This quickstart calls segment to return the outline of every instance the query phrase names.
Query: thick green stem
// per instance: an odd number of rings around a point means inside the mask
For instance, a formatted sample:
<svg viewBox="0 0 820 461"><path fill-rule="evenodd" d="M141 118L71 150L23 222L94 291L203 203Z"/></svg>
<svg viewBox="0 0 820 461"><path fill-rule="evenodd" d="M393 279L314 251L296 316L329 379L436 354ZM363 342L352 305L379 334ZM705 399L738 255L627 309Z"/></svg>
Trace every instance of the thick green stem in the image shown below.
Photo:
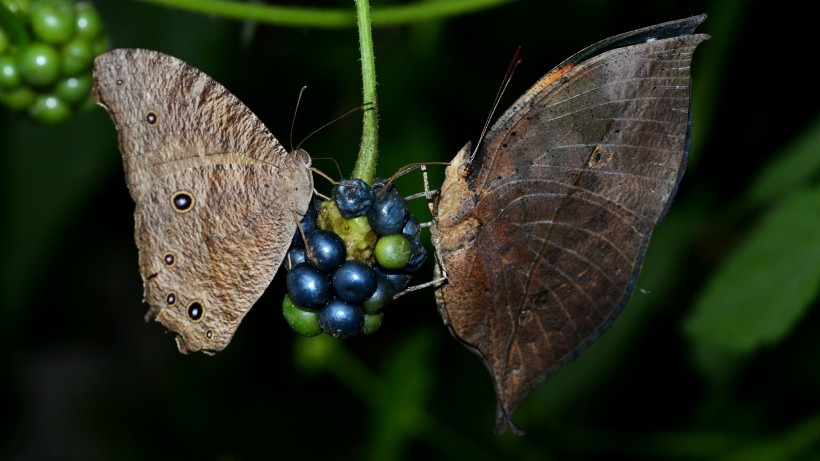
<svg viewBox="0 0 820 461"><path fill-rule="evenodd" d="M159 4L189 11L241 20L247 20L287 27L309 27L333 29L352 27L357 24L353 12L348 9L315 8L269 4L246 3L222 0L141 0L148 3ZM421 2L413 4L385 6L375 9L371 16L373 24L388 25L417 23L457 16L496 7L515 0L450 0L445 2Z"/></svg>
<svg viewBox="0 0 820 461"><path fill-rule="evenodd" d="M378 152L377 146L378 138L378 111L376 87L375 59L373 49L369 3L369 0L356 0L362 74L363 90L363 103L366 107L363 111L363 127L359 155L353 171L353 177L359 178L369 184L373 181L377 162Z"/></svg>

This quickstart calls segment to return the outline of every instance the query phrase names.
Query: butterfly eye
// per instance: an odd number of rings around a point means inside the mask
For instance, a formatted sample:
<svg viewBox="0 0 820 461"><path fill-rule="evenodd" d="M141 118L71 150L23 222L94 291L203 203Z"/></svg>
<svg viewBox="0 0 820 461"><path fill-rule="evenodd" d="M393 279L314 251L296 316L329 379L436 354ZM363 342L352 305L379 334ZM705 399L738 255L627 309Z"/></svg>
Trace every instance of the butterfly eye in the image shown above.
<svg viewBox="0 0 820 461"><path fill-rule="evenodd" d="M172 267L174 266L176 261L173 253L166 253L163 257L163 261L167 267Z"/></svg>
<svg viewBox="0 0 820 461"><path fill-rule="evenodd" d="M465 178L471 173L472 167L470 163L468 162L467 162L460 164L457 171L459 176L463 178Z"/></svg>
<svg viewBox="0 0 820 461"><path fill-rule="evenodd" d="M185 191L179 191L173 195L172 199L172 203L177 212L184 213L190 211L193 205L193 198L191 194Z"/></svg>
<svg viewBox="0 0 820 461"><path fill-rule="evenodd" d="M145 115L145 120L149 125L154 126L158 124L158 116L155 111L150 111Z"/></svg>
<svg viewBox="0 0 820 461"><path fill-rule="evenodd" d="M166 297L166 301L167 305L171 306L175 304L176 302L176 294L173 292L169 292Z"/></svg>
<svg viewBox="0 0 820 461"><path fill-rule="evenodd" d="M204 314L204 309L202 305L199 301L192 301L188 306L187 312L188 316L191 320L195 322L200 321Z"/></svg>

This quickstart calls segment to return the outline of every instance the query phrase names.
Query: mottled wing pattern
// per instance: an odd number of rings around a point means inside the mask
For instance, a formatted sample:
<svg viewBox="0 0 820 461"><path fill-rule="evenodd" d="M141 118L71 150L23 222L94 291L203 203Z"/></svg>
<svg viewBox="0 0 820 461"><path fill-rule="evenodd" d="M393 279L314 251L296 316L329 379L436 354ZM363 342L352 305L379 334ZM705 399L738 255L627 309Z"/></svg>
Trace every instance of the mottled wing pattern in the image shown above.
<svg viewBox="0 0 820 461"><path fill-rule="evenodd" d="M254 114L233 95L207 75L176 58L154 51L137 49L117 49L99 56L94 63L94 97L108 112L117 127L128 187L135 202L135 236L140 255L140 270L145 286L145 301L151 306L147 318L155 318L177 335L177 345L182 352L201 350L216 353L228 344L239 323L271 281L282 260L297 226L294 217L305 213L313 190L309 156L304 151L287 152Z"/></svg>
<svg viewBox="0 0 820 461"><path fill-rule="evenodd" d="M442 315L454 336L479 355L491 372L499 401L496 431L502 431L511 424L510 416L523 398L546 378L586 349L616 318L632 293L651 232L663 215L675 191L684 168L688 146L690 94L690 67L693 51L708 36L691 34L703 16L616 36L579 53L545 76L498 120L479 149L470 170L449 168L439 204L436 230L448 279L436 293ZM463 150L451 165L468 162Z"/></svg>

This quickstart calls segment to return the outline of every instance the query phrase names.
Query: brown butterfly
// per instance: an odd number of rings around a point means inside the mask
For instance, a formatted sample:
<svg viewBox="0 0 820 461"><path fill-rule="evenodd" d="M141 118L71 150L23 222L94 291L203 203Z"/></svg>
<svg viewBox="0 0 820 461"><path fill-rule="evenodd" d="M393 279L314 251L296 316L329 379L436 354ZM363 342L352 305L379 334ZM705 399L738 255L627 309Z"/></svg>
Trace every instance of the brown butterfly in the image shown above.
<svg viewBox="0 0 820 461"><path fill-rule="evenodd" d="M447 279L435 292L441 315L454 337L479 356L491 373L498 400L495 432L500 433L510 426L517 434L522 432L510 421L513 412L528 393L590 346L617 318L634 289L651 232L665 214L684 171L688 148L690 120L690 66L694 49L709 36L692 32L706 17L702 15L633 31L606 39L579 52L545 75L501 116L472 155L469 144L450 162L434 214L432 233Z"/></svg>
<svg viewBox="0 0 820 461"><path fill-rule="evenodd" d="M296 220L306 212L313 190L309 155L300 149L289 153L246 106L209 76L176 58L154 51L138 49L115 49L96 58L93 69L95 101L107 110L117 128L128 188L135 202L135 238L139 253L139 268L143 280L145 301L151 306L146 319L154 318L179 335L175 338L180 352L202 350L211 354L226 347L244 316L269 285L284 257L296 229Z"/></svg>

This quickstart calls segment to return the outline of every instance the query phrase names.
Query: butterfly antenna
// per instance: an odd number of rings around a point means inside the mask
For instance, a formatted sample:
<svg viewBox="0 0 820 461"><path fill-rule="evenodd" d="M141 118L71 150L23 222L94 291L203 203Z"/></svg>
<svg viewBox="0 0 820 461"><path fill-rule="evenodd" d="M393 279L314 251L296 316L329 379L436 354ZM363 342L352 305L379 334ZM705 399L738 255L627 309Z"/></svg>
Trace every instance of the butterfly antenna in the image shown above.
<svg viewBox="0 0 820 461"><path fill-rule="evenodd" d="M508 85L512 79L514 73L521 61L520 54L521 50L521 46L518 46L510 63L496 95L490 112L483 128L480 136L470 157L471 162L476 154L488 130L494 114Z"/></svg>
<svg viewBox="0 0 820 461"><path fill-rule="evenodd" d="M294 151L293 146L293 135L295 124L296 118L300 104L303 94L307 87L308 86L303 86L300 91L297 100L292 119L290 130L289 142L291 149L289 150Z"/></svg>
<svg viewBox="0 0 820 461"><path fill-rule="evenodd" d="M352 109L342 114L330 121L321 126L310 133L298 144L296 148L299 149L302 144L308 139L315 134L325 128L353 113L360 110L367 110L371 109L375 106L375 102L368 102Z"/></svg>

